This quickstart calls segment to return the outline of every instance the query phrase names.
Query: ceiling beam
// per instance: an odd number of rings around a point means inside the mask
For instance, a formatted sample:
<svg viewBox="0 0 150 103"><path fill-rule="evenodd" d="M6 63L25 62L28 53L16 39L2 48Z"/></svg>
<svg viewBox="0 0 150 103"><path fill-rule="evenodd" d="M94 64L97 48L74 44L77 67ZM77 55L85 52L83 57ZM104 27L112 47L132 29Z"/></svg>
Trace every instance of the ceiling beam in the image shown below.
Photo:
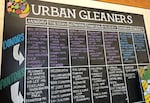
<svg viewBox="0 0 150 103"><path fill-rule="evenodd" d="M150 0L95 0L97 1L106 2L118 4L130 6L138 7L148 9L150 9Z"/></svg>

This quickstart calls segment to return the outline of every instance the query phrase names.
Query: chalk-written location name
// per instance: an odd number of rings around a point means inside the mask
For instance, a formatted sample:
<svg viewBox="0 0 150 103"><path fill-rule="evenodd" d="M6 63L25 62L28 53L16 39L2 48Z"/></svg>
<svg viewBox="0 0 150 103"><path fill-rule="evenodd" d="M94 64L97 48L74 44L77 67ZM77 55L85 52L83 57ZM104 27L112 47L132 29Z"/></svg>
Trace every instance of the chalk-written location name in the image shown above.
<svg viewBox="0 0 150 103"><path fill-rule="evenodd" d="M24 33L20 33L22 34L17 34L17 35L13 37L3 41L3 50L6 50L8 48L21 42L24 41Z"/></svg>
<svg viewBox="0 0 150 103"><path fill-rule="evenodd" d="M0 80L0 90L4 89L5 88L15 82L20 79L24 76L24 68L19 69L21 70L15 72L11 74L7 77L3 79Z"/></svg>

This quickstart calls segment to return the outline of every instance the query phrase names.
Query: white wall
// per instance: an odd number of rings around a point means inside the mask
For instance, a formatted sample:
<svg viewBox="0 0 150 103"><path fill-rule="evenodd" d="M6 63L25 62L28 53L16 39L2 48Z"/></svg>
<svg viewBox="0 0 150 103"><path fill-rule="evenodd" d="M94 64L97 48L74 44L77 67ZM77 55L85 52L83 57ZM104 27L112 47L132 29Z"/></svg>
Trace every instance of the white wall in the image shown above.
<svg viewBox="0 0 150 103"><path fill-rule="evenodd" d="M145 23L146 27L147 34L148 36L149 44L150 46L150 9L145 9L133 7L126 6L113 4L100 2L96 1L89 0L44 0L46 1L54 2L59 3L61 3L75 5L89 7L102 9L111 10L119 11L124 12L134 13L139 14L143 14L144 16ZM3 20L4 14L3 16L4 12L3 12L4 10L3 6L4 4L4 0L1 0L0 3L0 48L2 48L2 40L3 30L2 32L3 28ZM0 51L0 57L2 52L3 51ZM0 62L1 64L1 60L0 58ZM1 68L4 69L6 68ZM41 0L43 1L45 1L43 0Z"/></svg>
<svg viewBox="0 0 150 103"><path fill-rule="evenodd" d="M4 11L4 0L1 0L0 3L0 65L1 63L1 58L2 48L1 50L2 46L2 41L3 29L3 25ZM0 66L0 78L1 76L1 64Z"/></svg>

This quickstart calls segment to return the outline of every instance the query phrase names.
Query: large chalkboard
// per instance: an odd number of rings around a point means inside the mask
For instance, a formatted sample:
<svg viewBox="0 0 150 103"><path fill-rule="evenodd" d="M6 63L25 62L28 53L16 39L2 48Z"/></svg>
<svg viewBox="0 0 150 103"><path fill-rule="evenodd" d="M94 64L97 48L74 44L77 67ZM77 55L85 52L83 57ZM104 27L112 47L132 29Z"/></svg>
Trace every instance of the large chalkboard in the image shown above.
<svg viewBox="0 0 150 103"><path fill-rule="evenodd" d="M144 103L148 101L148 95L150 94L147 88L149 88L149 82L144 80L150 80L149 76L143 72L148 72L148 66L150 63L149 48L146 33L143 16L138 14L134 14L116 11L105 10L101 9L83 7L47 2L36 0L6 0L3 40L2 67L2 76L0 80L0 100L6 103L136 103ZM147 83L145 88L144 83Z"/></svg>

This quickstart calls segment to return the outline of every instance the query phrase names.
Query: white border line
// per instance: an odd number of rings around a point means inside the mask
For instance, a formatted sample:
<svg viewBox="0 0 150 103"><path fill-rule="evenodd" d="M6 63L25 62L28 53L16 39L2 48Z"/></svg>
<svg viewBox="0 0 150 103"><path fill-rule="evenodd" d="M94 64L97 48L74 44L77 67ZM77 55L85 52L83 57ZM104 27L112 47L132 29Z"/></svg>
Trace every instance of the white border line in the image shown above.
<svg viewBox="0 0 150 103"><path fill-rule="evenodd" d="M92 103L94 103L94 97L93 92L92 79L91 74L90 61L89 48L89 47L88 43L89 45L88 40L89 42L88 37L88 32L87 34L88 31L86 29L86 36L85 34L86 38L86 43L87 51L88 63L89 77L90 86L90 90L91 94L90 95Z"/></svg>
<svg viewBox="0 0 150 103"><path fill-rule="evenodd" d="M107 79L108 85L109 89L108 87L109 93L109 95L110 103L112 103L112 96L110 83L109 80L110 82L109 78L109 74L107 61L106 52L105 45L105 41L104 34L105 36L104 31L102 31L102 37L103 43L104 53L105 57L104 55L105 59L105 61L107 74Z"/></svg>
<svg viewBox="0 0 150 103"><path fill-rule="evenodd" d="M122 51L120 39L120 32L117 32L118 36L118 42L120 50L120 55L122 64L122 68L124 81L125 86L126 90L127 102L129 103L129 96L128 91L127 87L128 89L127 84L126 75L123 63ZM131 37L132 39L132 34Z"/></svg>

